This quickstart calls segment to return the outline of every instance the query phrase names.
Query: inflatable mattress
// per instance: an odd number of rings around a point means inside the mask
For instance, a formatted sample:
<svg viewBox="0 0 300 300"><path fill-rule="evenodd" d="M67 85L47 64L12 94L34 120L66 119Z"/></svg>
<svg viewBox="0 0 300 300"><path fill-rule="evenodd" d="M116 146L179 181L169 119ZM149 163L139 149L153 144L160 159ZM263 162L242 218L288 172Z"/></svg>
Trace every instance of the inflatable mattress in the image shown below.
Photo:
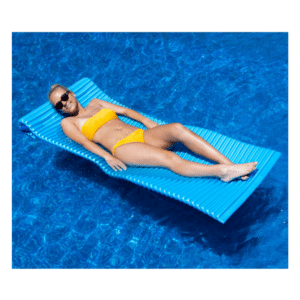
<svg viewBox="0 0 300 300"><path fill-rule="evenodd" d="M224 224L228 219L246 200L261 183L281 155L279 152L245 143L210 130L194 126L184 125L195 133L203 138L235 163L241 163L253 161L258 161L257 171L251 173L247 181L235 180L228 183L223 182L217 178L210 177L200 178L185 177L174 173L167 169L159 167L127 167L126 171L116 172L108 165L104 159L90 152L64 135L60 125L61 118L47 100L47 102L25 116L19 120L21 130L31 136L36 137L90 160L97 164L104 172L110 176L127 180L146 188L183 202L197 209ZM79 102L85 107L93 98L97 98L125 107L127 107L112 99L101 90L89 78L84 78L74 84L70 88L75 94ZM205 164L214 164L206 159L189 151L183 144L177 142L172 150L182 158ZM118 116L121 120L131 125L146 129L145 125L124 116ZM144 116L162 125L167 123L140 112Z"/></svg>

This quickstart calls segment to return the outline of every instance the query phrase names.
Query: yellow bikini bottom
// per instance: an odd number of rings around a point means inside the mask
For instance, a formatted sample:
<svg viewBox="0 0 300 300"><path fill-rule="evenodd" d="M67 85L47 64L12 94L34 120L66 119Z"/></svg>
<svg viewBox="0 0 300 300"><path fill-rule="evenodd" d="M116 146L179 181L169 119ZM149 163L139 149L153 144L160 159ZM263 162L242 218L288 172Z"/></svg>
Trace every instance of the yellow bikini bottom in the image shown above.
<svg viewBox="0 0 300 300"><path fill-rule="evenodd" d="M124 138L115 144L114 148L113 146L112 155L114 156L115 149L120 146L126 144L130 143L137 142L145 143L143 135L143 131L142 129L138 129L132 133L128 136Z"/></svg>

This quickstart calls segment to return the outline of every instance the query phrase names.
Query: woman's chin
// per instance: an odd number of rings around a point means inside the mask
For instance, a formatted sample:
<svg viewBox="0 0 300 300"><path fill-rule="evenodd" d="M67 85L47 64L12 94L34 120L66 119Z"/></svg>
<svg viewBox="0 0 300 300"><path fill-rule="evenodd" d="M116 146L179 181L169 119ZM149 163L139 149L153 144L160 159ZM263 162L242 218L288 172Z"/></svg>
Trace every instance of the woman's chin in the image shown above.
<svg viewBox="0 0 300 300"><path fill-rule="evenodd" d="M70 114L68 115L74 116L78 114L78 110L79 109L75 108L66 113Z"/></svg>

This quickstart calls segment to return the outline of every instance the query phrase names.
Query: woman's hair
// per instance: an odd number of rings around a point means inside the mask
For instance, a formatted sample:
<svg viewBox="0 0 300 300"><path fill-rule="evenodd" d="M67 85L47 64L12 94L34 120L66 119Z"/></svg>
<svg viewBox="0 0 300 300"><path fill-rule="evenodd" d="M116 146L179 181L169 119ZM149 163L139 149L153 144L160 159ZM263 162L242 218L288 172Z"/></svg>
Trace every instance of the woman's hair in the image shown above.
<svg viewBox="0 0 300 300"><path fill-rule="evenodd" d="M64 91L68 91L68 90L67 88L63 86L58 84L53 84L55 85L52 85L50 90L48 94L48 98L50 101L50 97L53 92L59 88L66 90Z"/></svg>
<svg viewBox="0 0 300 300"><path fill-rule="evenodd" d="M68 91L68 89L67 88L63 86L58 84L53 84L55 85L52 85L50 90L48 94L48 98L50 101L50 97L53 92L59 88L64 89L62 90ZM69 114L62 112L64 111L58 110L54 108L58 114L60 114L62 118L69 116Z"/></svg>

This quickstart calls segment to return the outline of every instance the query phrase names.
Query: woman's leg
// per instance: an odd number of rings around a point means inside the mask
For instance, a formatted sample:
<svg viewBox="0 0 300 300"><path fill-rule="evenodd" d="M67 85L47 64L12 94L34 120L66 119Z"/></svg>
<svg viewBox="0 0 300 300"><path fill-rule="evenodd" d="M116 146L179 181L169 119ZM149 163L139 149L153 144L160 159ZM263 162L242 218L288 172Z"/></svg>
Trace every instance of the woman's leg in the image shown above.
<svg viewBox="0 0 300 300"><path fill-rule="evenodd" d="M213 161L220 163L232 163L230 160L202 138L190 130L179 123L173 123L164 125L145 130L144 133L145 143L148 136L150 136L151 140L150 145L153 139L157 141L155 146L164 145L164 144L168 145L177 142L181 142L189 149L195 153L205 157Z"/></svg>
<svg viewBox="0 0 300 300"><path fill-rule="evenodd" d="M115 157L130 166L156 166L165 167L180 175L191 177L206 177L210 176L219 178L225 182L229 182L235 178L249 173L255 170L255 163L240 164L232 165L223 164L213 165L206 165L186 160L183 159L173 152L162 149L143 143L131 143L119 146L115 151Z"/></svg>
<svg viewBox="0 0 300 300"><path fill-rule="evenodd" d="M233 164L230 160L211 145L201 137L179 123L173 123L164 125L152 128L144 131L144 136L146 143L149 136L149 142L157 146L165 149L169 147L172 143L179 142L183 143L186 147L195 153L205 157L213 161L217 162L221 164ZM242 179L247 179L249 176L243 176Z"/></svg>

